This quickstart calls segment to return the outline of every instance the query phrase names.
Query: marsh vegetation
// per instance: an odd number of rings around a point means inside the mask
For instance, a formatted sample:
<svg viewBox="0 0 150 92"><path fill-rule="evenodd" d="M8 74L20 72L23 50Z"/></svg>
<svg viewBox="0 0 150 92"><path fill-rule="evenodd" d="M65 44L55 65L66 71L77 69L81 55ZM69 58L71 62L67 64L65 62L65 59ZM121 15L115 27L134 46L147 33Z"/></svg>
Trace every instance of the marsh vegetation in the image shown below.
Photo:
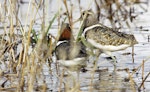
<svg viewBox="0 0 150 92"><path fill-rule="evenodd" d="M0 91L11 92L50 92L103 92L107 91L124 92L132 92L143 91L147 92L150 91L150 63L149 34L150 34L149 30L150 28L148 23L146 22L148 18L146 15L145 20L138 21L139 17L148 12L149 4L149 0L0 0ZM53 54L53 52L59 39L61 27L61 23L64 22L69 23L71 28L73 31L74 39L78 39L81 35L82 26L82 22L74 24L74 21L80 16L81 12L88 9L92 9L97 15L97 19L101 23L105 25L113 28L114 30L134 34L139 43L133 47L123 51L115 52L113 53L117 58L117 69L115 73L113 71L113 66L111 63L111 58L103 54L98 57L96 57L91 54L88 61L85 69L80 72L79 80L80 87L74 85L76 84L77 76L75 72L70 72L59 65ZM95 65L93 60L97 60L98 61ZM145 25L143 27L142 23Z"/></svg>

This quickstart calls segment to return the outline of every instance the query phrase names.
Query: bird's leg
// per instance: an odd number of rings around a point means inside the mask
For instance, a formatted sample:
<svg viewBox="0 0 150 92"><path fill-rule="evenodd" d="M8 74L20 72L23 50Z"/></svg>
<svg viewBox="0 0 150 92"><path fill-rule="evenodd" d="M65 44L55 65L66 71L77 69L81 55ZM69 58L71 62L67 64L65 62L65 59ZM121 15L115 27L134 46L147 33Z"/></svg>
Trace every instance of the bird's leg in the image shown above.
<svg viewBox="0 0 150 92"><path fill-rule="evenodd" d="M76 82L74 74L72 71L68 70L67 73L68 71L69 78L71 78L73 86L77 85L76 84Z"/></svg>
<svg viewBox="0 0 150 92"><path fill-rule="evenodd" d="M97 49L95 49L93 53L94 53L94 57L95 55L96 57L94 61L94 64L96 64L96 60L97 62L100 55L102 52L101 50Z"/></svg>
<svg viewBox="0 0 150 92"><path fill-rule="evenodd" d="M68 71L68 73L69 73L71 78L72 78L73 82L73 86L72 84L73 87L72 90L79 90L80 88L80 81L79 80L80 70L75 71L77 72L72 71ZM75 91L70 91L73 92ZM74 74L75 73L77 74Z"/></svg>
<svg viewBox="0 0 150 92"><path fill-rule="evenodd" d="M111 52L105 51L103 52L108 55L112 58L114 62L113 61L114 69L115 71L116 69L116 65L117 61L115 57L113 56L112 56Z"/></svg>

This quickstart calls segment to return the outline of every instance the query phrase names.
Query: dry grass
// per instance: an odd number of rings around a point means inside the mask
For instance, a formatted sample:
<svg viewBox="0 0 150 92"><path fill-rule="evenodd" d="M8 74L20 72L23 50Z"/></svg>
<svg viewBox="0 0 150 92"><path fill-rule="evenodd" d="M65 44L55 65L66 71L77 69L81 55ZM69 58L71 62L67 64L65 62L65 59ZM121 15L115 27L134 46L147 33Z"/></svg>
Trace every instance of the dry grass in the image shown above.
<svg viewBox="0 0 150 92"><path fill-rule="evenodd" d="M0 80L4 80L5 81L1 83L0 91L7 91L22 92L25 90L29 92L38 91L46 92L47 90L47 85L45 81L47 80L43 79L41 84L39 84L39 79L43 77L44 77L43 70L43 65L45 65L49 66L49 73L52 74L57 71L57 73L53 76L55 76L59 79L60 85L58 89L61 91L62 86L64 82L63 78L64 74L62 72L60 75L60 70L58 65L56 63L56 70L52 68L52 51L55 49L59 36L55 37L49 33L49 30L52 29L52 26L54 22L58 22L58 31L60 30L61 18L61 16L66 16L62 14L61 13L61 6L52 17L51 16L50 22L46 21L48 20L48 13L49 7L48 7L51 3L51 1L47 0L29 0L29 2L25 2L22 0L20 2L17 0L5 0L1 2L0 3L0 21L1 25L0 30L1 30L0 37L0 67L1 65L0 74ZM126 25L130 26L129 22L127 20L131 21L132 23L133 19L139 14L133 15L134 11L134 9L131 5L137 4L141 4L140 0L130 0L130 3L128 0L124 0L124 2L123 3L117 2L119 0L100 0L99 2L95 0L97 11L98 18L101 22L104 21L100 19L108 19L112 25L113 28L122 28L122 20L126 22ZM68 5L66 0L63 0L62 2L66 9L64 14L67 14L66 19L68 19L69 23L72 29L73 27L73 8L67 8L72 5ZM26 21L23 25L19 17L19 13L20 5L25 5L23 4L28 4L27 11L25 17ZM36 24L37 18L38 15L41 23L38 33L34 27ZM95 63L95 67L93 69L91 81L91 87L92 85L93 80L94 76L94 72L97 66ZM150 74L147 74L139 88L139 89L142 87L143 83L149 75ZM136 73L134 71L133 74L128 73L130 78L132 81L132 75ZM100 13L103 9L104 10L108 12L106 14ZM79 8L82 12L82 6L80 6L80 0L78 0L79 4ZM117 8L114 10L112 7L111 9L113 3ZM80 31L82 31L82 26L81 24ZM130 8L126 9L127 6L130 6ZM82 35L79 33L78 38ZM71 89L73 92L76 88L72 89ZM42 14L39 13L39 11L42 11ZM143 62L144 63L138 67L140 67L145 63ZM51 42L53 38L54 42ZM69 88L67 91L70 90Z"/></svg>

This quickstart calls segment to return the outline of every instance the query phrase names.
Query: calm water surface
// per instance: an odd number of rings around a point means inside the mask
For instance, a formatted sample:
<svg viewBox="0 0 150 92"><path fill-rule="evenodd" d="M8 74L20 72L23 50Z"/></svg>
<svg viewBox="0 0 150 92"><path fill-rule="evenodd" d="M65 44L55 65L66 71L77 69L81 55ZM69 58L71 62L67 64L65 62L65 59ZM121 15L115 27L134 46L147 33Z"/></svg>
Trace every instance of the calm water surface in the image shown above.
<svg viewBox="0 0 150 92"><path fill-rule="evenodd" d="M125 31L129 33L133 33L139 43L139 44L135 45L134 50L135 55L134 56L134 63L132 63L132 57L130 53L133 53L132 52L132 48L129 48L125 50L116 52L113 52L113 55L116 56L117 61L118 61L117 65L117 69L114 73L113 69L114 69L110 59L107 59L108 55L102 54L99 58L97 67L98 67L96 72L92 72L93 68L93 64L92 57L90 59L86 68L89 71L85 72L80 72L79 80L80 82L80 88L81 92L133 92L137 92L137 89L140 85L142 81L141 74L142 74L141 69L132 75L133 78L129 79L130 74L134 71L132 70L136 68L140 65L141 65L143 60L146 60L144 72L145 76L150 72L150 58L149 60L150 54L150 43L147 38L150 33L150 25L149 27L150 21L150 7L147 12L143 14L138 16L134 22L134 26L129 29L124 28L123 31ZM39 84L42 84L44 79L47 86L47 92L57 92L60 88L63 92L65 90L64 87L66 83L71 83L68 85L72 86L73 84L73 80L77 81L77 75L75 71L70 74L74 77L70 77L66 72L66 76L65 76L61 79L65 82L61 84L60 85L60 80L58 76L58 74L60 74L64 71L60 70L58 73L56 68L55 63L55 62L51 64L51 68L52 72L51 73L49 67L47 64L43 65L43 72L44 76L41 76L38 81ZM45 18L50 19L45 22L49 22L49 21L54 15L60 6L61 8L62 6L62 11L66 9L65 8L63 4L58 0L51 0L50 3L51 3L49 7L48 14ZM23 4L21 5L20 6L19 15L22 25L29 24L31 20L30 19L26 19L28 4ZM74 20L78 18L80 14L79 8L75 8L79 6L78 5L77 0L76 0L72 2L73 4L74 9L73 18ZM91 0L81 0L81 6L83 6L83 9L88 9L91 7L95 10L93 2L90 6L89 2L91 2ZM58 31L58 22L56 21L50 30L50 33L56 36ZM144 90L141 91L146 92L150 92L150 78L149 76L144 84L145 88ZM37 19L36 23L38 24L34 26L35 31L36 30L40 30L40 26L41 22L40 19L38 22L38 18L40 18L40 15L38 16L39 15L36 16ZM79 26L78 22L74 27L73 31L75 36L77 35ZM29 12L28 16L32 16L32 12ZM42 16L42 10L39 10L39 14L41 14ZM143 25L143 29L138 28ZM142 30L149 30L147 31L140 31ZM68 1L70 4L69 0ZM62 85L61 87L59 86Z"/></svg>

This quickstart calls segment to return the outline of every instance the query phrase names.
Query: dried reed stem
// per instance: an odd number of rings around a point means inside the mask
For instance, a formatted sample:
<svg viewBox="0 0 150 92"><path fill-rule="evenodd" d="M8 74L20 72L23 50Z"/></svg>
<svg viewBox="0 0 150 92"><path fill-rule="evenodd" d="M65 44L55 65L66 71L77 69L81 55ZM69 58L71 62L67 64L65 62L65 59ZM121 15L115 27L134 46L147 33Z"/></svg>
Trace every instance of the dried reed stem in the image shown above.
<svg viewBox="0 0 150 92"><path fill-rule="evenodd" d="M141 88L144 84L144 83L150 74L150 72L149 72L144 79L138 89L139 91Z"/></svg>
<svg viewBox="0 0 150 92"><path fill-rule="evenodd" d="M144 64L145 64L143 59L142 66L142 81L144 81ZM144 83L143 85L143 90L144 88Z"/></svg>

